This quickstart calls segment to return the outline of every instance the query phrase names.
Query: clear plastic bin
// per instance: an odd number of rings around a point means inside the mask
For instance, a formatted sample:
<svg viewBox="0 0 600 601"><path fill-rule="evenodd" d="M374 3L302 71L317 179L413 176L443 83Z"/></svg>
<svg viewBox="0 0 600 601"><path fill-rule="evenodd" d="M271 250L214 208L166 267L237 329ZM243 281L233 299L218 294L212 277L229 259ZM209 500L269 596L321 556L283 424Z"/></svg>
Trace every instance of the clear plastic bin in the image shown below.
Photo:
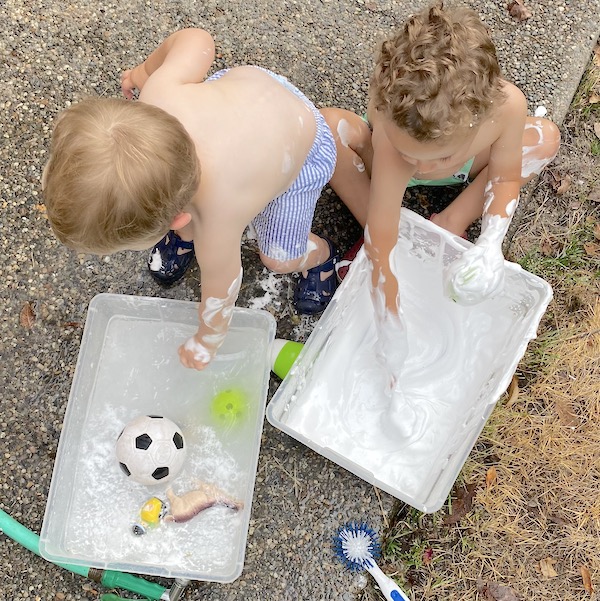
<svg viewBox="0 0 600 601"><path fill-rule="evenodd" d="M472 244L449 233L403 207L395 259L399 275L401 301L407 325L409 355L400 376L402 395L393 399L385 393L385 373L375 358L377 339L368 282L370 276L366 257L361 249L349 273L317 325L292 368L266 409L270 423L358 476L426 513L440 509L497 400L504 393L553 294L547 282L506 261L506 285L502 295L473 307L460 306L443 295L442 270Z"/></svg>
<svg viewBox="0 0 600 601"><path fill-rule="evenodd" d="M203 372L184 368L180 363L176 348L198 329L197 303L163 299L102 294L91 300L59 445L40 540L41 555L52 561L159 576L222 582L233 582L242 572L270 371L269 352L275 333L275 319L265 311L236 308L227 337L217 356ZM183 470L172 482L148 487L129 481L120 470L115 454L115 441L128 421L141 414L158 414L169 418L180 426L186 439L187 455ZM163 523L143 536L135 536L131 529L145 500L155 495L164 499L169 484L178 495L192 489L197 480L210 482L244 503L244 509L238 513L219 505L206 510L184 524ZM211 401L221 390L234 388L245 398L245 414L233 423L224 424L211 412Z"/></svg>

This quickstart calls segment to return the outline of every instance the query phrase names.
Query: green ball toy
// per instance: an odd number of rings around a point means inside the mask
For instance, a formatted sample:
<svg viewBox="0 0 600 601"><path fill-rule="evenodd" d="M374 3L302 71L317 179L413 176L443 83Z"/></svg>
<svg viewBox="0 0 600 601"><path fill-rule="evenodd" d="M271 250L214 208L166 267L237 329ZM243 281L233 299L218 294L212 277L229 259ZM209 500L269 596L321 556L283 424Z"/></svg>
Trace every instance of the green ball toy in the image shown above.
<svg viewBox="0 0 600 601"><path fill-rule="evenodd" d="M218 424L230 427L236 424L245 417L247 409L247 402L245 393L239 389L231 388L219 392L213 399L211 405L211 413L214 419Z"/></svg>

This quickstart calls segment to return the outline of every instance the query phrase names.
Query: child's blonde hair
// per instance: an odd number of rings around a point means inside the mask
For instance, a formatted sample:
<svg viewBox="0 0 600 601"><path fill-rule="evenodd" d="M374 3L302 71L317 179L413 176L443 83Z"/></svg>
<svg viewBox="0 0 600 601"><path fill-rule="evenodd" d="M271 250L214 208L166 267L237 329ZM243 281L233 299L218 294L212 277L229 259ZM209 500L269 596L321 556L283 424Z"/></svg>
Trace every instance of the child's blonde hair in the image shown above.
<svg viewBox="0 0 600 601"><path fill-rule="evenodd" d="M53 132L50 158L43 177L44 196L49 220L56 235L66 245L79 251L106 254L147 243L149 247L166 234L173 219L189 204L199 185L200 168L194 144L181 123L163 110L143 102L114 99L87 99L66 110L58 119Z"/></svg>
<svg viewBox="0 0 600 601"><path fill-rule="evenodd" d="M381 44L370 83L370 97L376 109L382 112L412 137L422 142L436 141L461 129L475 126L495 101L502 102L505 97L495 48L486 28L473 10L461 8L446 12L440 2L409 18L401 30Z"/></svg>

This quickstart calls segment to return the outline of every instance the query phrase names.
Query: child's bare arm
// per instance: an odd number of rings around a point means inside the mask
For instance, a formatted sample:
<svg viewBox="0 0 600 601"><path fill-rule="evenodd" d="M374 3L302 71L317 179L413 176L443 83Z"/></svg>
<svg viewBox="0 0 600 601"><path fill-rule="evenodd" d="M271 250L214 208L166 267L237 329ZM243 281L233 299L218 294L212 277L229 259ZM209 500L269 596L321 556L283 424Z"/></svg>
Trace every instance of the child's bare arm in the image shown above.
<svg viewBox="0 0 600 601"><path fill-rule="evenodd" d="M195 335L179 348L180 360L185 366L201 370L205 368L219 349L227 333L241 284L242 272L240 249L241 234L225 227L211 227L208 233L205 228L194 230L195 247L201 274L201 301L199 307L199 328Z"/></svg>
<svg viewBox="0 0 600 601"><path fill-rule="evenodd" d="M121 85L123 94L129 99L133 98L134 89L142 90L151 75L157 86L177 84L196 83L203 81L214 59L215 49L213 37L206 31L201 29L191 28L177 31L166 39L143 63L130 70L124 71L121 76Z"/></svg>
<svg viewBox="0 0 600 601"><path fill-rule="evenodd" d="M504 282L504 257L502 251L502 244L518 203L521 184L522 152L522 140L526 117L526 102L524 96L518 89L513 87L504 106L502 115L506 120L501 134L491 146L484 197L481 233L474 247L465 252L460 259L451 264L445 275L447 293L455 300L464 304L475 304L500 292Z"/></svg>
<svg viewBox="0 0 600 601"><path fill-rule="evenodd" d="M527 111L525 96L516 88L512 87L510 94L504 107L503 114L507 118L500 136L491 146L488 168L488 181L485 191L483 217L496 215L502 218L511 218L518 200L521 184L522 158L522 143Z"/></svg>
<svg viewBox="0 0 600 601"><path fill-rule="evenodd" d="M391 269L390 256L397 242L401 206L406 187L415 167L405 162L395 149L382 129L375 122L372 140L374 150L368 213L365 233L365 250L372 263L372 288L384 293L384 308L396 315L399 310L398 284L396 276Z"/></svg>

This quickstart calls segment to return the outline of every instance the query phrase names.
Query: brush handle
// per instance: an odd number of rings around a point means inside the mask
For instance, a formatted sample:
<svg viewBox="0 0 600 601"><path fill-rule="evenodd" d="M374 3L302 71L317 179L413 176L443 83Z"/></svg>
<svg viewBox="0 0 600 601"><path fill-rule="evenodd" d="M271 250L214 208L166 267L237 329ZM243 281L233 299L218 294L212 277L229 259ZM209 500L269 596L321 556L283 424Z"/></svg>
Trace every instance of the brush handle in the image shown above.
<svg viewBox="0 0 600 601"><path fill-rule="evenodd" d="M386 599L390 601L410 601L406 594L401 591L393 579L384 574L374 561L370 561L366 568L377 582Z"/></svg>

